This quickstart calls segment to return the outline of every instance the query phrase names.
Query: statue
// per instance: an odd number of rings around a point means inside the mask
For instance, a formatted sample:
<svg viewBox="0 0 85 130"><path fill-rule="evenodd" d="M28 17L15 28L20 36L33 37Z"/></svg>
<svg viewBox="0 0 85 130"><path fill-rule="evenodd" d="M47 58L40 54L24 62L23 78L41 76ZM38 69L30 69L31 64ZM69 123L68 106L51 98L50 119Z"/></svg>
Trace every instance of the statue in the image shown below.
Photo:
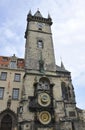
<svg viewBox="0 0 85 130"><path fill-rule="evenodd" d="M40 54L39 67L39 69L41 73L44 73L44 61L42 59L42 51Z"/></svg>
<svg viewBox="0 0 85 130"><path fill-rule="evenodd" d="M7 108L10 108L11 104L11 96L9 96L9 98L7 102Z"/></svg>

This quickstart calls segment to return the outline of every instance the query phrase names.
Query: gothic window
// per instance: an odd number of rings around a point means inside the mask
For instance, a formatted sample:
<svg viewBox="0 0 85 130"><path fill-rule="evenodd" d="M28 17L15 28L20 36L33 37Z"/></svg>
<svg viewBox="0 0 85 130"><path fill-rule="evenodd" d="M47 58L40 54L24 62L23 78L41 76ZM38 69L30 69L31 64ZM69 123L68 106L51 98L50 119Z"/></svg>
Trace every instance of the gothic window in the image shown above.
<svg viewBox="0 0 85 130"><path fill-rule="evenodd" d="M14 80L15 81L20 82L21 76L21 74L15 73Z"/></svg>
<svg viewBox="0 0 85 130"><path fill-rule="evenodd" d="M68 100L71 99L72 94L71 96L71 90L70 86L67 86L65 82L62 82L61 84L62 92L62 96L64 100Z"/></svg>
<svg viewBox="0 0 85 130"><path fill-rule="evenodd" d="M76 115L75 116L75 111L70 111L69 114L70 117L75 117Z"/></svg>
<svg viewBox="0 0 85 130"><path fill-rule="evenodd" d="M62 82L61 84L62 92L62 96L64 100L68 100L68 88L66 86L65 82Z"/></svg>
<svg viewBox="0 0 85 130"><path fill-rule="evenodd" d="M43 48L43 41L42 40L38 40L37 47L41 49Z"/></svg>
<svg viewBox="0 0 85 130"><path fill-rule="evenodd" d="M13 88L12 99L17 100L18 100L19 96L19 89L17 88Z"/></svg>
<svg viewBox="0 0 85 130"><path fill-rule="evenodd" d="M6 80L7 76L7 72L1 72L1 78L0 79L2 80Z"/></svg>
<svg viewBox="0 0 85 130"><path fill-rule="evenodd" d="M71 97L70 87L68 85L68 93L70 99Z"/></svg>
<svg viewBox="0 0 85 130"><path fill-rule="evenodd" d="M3 99L4 92L4 88L2 87L0 87L0 99Z"/></svg>

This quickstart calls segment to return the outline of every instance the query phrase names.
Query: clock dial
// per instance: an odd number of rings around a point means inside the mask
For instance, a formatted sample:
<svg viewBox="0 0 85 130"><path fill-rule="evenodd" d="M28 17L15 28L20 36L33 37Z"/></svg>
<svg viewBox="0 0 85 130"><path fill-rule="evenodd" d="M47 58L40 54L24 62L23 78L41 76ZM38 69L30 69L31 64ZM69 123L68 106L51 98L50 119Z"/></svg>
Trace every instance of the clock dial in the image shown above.
<svg viewBox="0 0 85 130"><path fill-rule="evenodd" d="M43 26L43 23L38 23L38 29L41 30L42 30Z"/></svg>
<svg viewBox="0 0 85 130"><path fill-rule="evenodd" d="M41 93L40 95L39 93L38 99L38 103L42 106L46 107L46 106L50 105L51 99L50 101L50 96L46 93Z"/></svg>
<svg viewBox="0 0 85 130"><path fill-rule="evenodd" d="M40 111L38 118L39 116L39 121L43 124L45 125L49 123L50 123L51 119L51 116L49 112L47 111L42 111L41 113Z"/></svg>

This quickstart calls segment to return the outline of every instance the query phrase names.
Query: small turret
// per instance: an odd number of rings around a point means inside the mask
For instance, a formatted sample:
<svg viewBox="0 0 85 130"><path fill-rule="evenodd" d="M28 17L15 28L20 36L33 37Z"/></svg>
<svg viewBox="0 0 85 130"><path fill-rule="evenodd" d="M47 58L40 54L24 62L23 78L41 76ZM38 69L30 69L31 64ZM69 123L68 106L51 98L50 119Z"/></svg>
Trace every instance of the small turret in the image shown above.
<svg viewBox="0 0 85 130"><path fill-rule="evenodd" d="M28 15L32 15L32 14L30 9Z"/></svg>
<svg viewBox="0 0 85 130"><path fill-rule="evenodd" d="M48 19L51 19L51 17L49 13L48 14Z"/></svg>
<svg viewBox="0 0 85 130"><path fill-rule="evenodd" d="M61 60L61 68L65 70L65 68L63 62Z"/></svg>

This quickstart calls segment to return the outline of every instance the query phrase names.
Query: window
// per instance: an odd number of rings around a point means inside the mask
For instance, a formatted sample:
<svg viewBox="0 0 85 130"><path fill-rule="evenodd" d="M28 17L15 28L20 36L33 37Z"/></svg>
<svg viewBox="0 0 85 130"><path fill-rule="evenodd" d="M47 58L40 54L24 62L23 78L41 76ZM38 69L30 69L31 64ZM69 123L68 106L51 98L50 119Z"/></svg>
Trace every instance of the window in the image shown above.
<svg viewBox="0 0 85 130"><path fill-rule="evenodd" d="M37 44L39 45L37 45L39 49L40 47L42 49L43 48L43 44L42 40L39 40Z"/></svg>
<svg viewBox="0 0 85 130"><path fill-rule="evenodd" d="M66 85L63 81L61 84L62 91L62 95L63 99L68 100L68 90Z"/></svg>
<svg viewBox="0 0 85 130"><path fill-rule="evenodd" d="M16 68L17 66L16 65L16 61L11 61L10 64L10 68Z"/></svg>
<svg viewBox="0 0 85 130"><path fill-rule="evenodd" d="M14 79L14 81L20 82L21 76L21 74L16 73Z"/></svg>
<svg viewBox="0 0 85 130"><path fill-rule="evenodd" d="M69 114L70 117L72 117L76 116L75 111L70 111Z"/></svg>
<svg viewBox="0 0 85 130"><path fill-rule="evenodd" d="M8 57L3 57L2 61L3 60L5 62L9 61L8 60Z"/></svg>
<svg viewBox="0 0 85 130"><path fill-rule="evenodd" d="M19 89L18 88L14 88L13 91L12 95L12 99L17 100L19 97Z"/></svg>
<svg viewBox="0 0 85 130"><path fill-rule="evenodd" d="M7 72L1 72L1 80L6 80L7 76Z"/></svg>
<svg viewBox="0 0 85 130"><path fill-rule="evenodd" d="M4 88L0 87L0 99L3 99L4 92Z"/></svg>
<svg viewBox="0 0 85 130"><path fill-rule="evenodd" d="M71 99L71 91L70 86L67 86L66 83L62 82L61 85L62 91L62 95L63 99L67 100Z"/></svg>

